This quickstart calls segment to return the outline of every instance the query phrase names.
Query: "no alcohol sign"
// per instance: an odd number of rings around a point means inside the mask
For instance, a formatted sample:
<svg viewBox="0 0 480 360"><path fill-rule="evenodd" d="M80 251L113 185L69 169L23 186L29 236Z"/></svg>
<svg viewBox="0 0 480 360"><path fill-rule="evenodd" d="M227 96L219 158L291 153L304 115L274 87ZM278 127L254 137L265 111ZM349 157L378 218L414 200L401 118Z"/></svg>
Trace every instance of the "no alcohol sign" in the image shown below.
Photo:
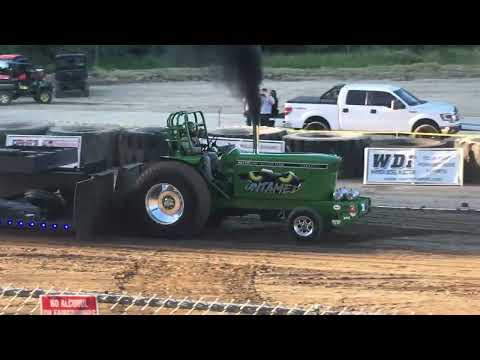
<svg viewBox="0 0 480 360"><path fill-rule="evenodd" d="M98 304L96 296L67 296L59 295L57 296L41 296L40 300L41 302L41 314L44 315L99 315Z"/></svg>

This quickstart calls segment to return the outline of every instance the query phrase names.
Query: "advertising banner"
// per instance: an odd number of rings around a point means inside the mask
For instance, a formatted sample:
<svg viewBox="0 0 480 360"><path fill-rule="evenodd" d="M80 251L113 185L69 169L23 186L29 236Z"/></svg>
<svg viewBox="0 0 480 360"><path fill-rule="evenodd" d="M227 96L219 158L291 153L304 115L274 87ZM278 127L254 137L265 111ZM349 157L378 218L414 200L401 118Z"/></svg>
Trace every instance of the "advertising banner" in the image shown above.
<svg viewBox="0 0 480 360"><path fill-rule="evenodd" d="M64 166L61 168L67 168L71 169L78 168L80 163L81 157L81 153L82 137L68 136L64 137L60 136L32 135L7 135L6 140L6 146L9 147L14 146L37 147L47 147L70 148L74 148L78 149L78 162L76 163Z"/></svg>
<svg viewBox="0 0 480 360"><path fill-rule="evenodd" d="M381 184L435 185L456 186L463 186L463 149L404 149L406 148L391 149L367 148L365 151L365 160L364 183L365 185Z"/></svg>

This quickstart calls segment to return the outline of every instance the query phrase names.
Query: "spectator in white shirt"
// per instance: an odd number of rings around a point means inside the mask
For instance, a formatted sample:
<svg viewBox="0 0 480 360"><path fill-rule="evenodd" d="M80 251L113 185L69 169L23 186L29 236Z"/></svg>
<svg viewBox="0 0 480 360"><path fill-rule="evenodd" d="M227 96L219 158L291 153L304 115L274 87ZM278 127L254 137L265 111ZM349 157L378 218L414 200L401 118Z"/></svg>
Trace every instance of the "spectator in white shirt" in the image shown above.
<svg viewBox="0 0 480 360"><path fill-rule="evenodd" d="M261 103L260 116L260 124L258 125L265 126L273 126L274 121L273 123L270 119L272 118L274 107L276 103L275 99L267 89L262 89L260 96ZM248 126L251 126L253 121L253 116L249 110L248 104L244 98L245 108L244 115L246 118L246 122Z"/></svg>
<svg viewBox="0 0 480 360"><path fill-rule="evenodd" d="M261 94L261 103L260 122L261 126L269 126L273 125L270 123L272 123L270 119L272 118L273 108L275 104L275 100L271 95L268 89L262 89Z"/></svg>

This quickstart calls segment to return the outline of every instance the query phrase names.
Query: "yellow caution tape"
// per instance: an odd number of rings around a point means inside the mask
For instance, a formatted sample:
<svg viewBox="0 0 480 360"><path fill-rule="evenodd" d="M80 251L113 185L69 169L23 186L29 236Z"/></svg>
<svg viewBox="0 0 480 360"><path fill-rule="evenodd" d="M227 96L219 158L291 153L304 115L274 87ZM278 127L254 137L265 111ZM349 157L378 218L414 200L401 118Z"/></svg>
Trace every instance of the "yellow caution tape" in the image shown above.
<svg viewBox="0 0 480 360"><path fill-rule="evenodd" d="M450 134L428 133L399 132L392 132L384 131L380 132L366 131L347 131L343 130L333 131L317 131L299 130L285 129L288 131L289 135L305 133L310 133L314 132L328 135L329 134L336 133L348 136L349 135L354 135L358 136L363 135L367 136L370 135L393 135L397 137L404 136L416 136L418 137L423 136L445 138L445 137L464 138L480 138L480 133L466 134Z"/></svg>

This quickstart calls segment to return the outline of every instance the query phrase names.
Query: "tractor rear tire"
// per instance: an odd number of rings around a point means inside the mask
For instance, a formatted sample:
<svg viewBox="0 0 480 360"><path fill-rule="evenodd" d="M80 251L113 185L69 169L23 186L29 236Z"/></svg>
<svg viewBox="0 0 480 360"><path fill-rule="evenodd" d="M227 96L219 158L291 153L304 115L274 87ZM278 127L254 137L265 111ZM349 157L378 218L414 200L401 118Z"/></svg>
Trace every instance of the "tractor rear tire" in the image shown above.
<svg viewBox="0 0 480 360"><path fill-rule="evenodd" d="M364 150L368 143L368 137L361 135L353 135L334 132L323 132L309 131L309 132L293 134L284 137L284 141L291 152L302 153L309 153L330 154L339 156L343 158L342 167L339 174L340 178L357 178L362 177L364 169Z"/></svg>
<svg viewBox="0 0 480 360"><path fill-rule="evenodd" d="M51 123L44 121L37 121L33 122L27 121L3 120L0 123L0 146L5 146L6 135L45 135L50 127Z"/></svg>
<svg viewBox="0 0 480 360"><path fill-rule="evenodd" d="M117 149L118 135L121 129L120 127L113 125L95 125L64 126L56 126L51 128L47 133L48 135L59 136L78 136L82 137L82 153L81 164L94 164L104 161L107 169L116 165L117 165Z"/></svg>
<svg viewBox="0 0 480 360"><path fill-rule="evenodd" d="M325 221L315 210L307 208L298 208L291 213L288 219L288 227L291 238L301 243L311 243L320 239L325 232Z"/></svg>
<svg viewBox="0 0 480 360"><path fill-rule="evenodd" d="M142 162L146 163L159 161L161 156L167 156L169 152L167 128L137 128L135 129L128 129L121 132L118 137L118 162L120 166Z"/></svg>
<svg viewBox="0 0 480 360"><path fill-rule="evenodd" d="M198 235L204 228L210 216L212 204L211 195L207 184L201 175L194 169L184 163L165 161L149 167L137 180L133 195L133 206L134 212L133 217L137 219L139 229L149 236L168 238L180 238ZM153 208L157 207L156 215L147 210L148 196L159 184L168 184L174 187L181 195L182 202L178 198L170 203L174 210L179 204L180 207L175 214L180 216L177 220L162 222L157 214L166 214L161 208L168 211L166 203L154 202L160 197L153 199Z"/></svg>
<svg viewBox="0 0 480 360"><path fill-rule="evenodd" d="M218 137L232 139L253 139L253 131L252 127L242 126L243 127L221 128L209 132L210 137ZM259 127L260 138L261 140L282 141L283 136L287 135L287 131L282 129L267 127L261 126L263 127Z"/></svg>

